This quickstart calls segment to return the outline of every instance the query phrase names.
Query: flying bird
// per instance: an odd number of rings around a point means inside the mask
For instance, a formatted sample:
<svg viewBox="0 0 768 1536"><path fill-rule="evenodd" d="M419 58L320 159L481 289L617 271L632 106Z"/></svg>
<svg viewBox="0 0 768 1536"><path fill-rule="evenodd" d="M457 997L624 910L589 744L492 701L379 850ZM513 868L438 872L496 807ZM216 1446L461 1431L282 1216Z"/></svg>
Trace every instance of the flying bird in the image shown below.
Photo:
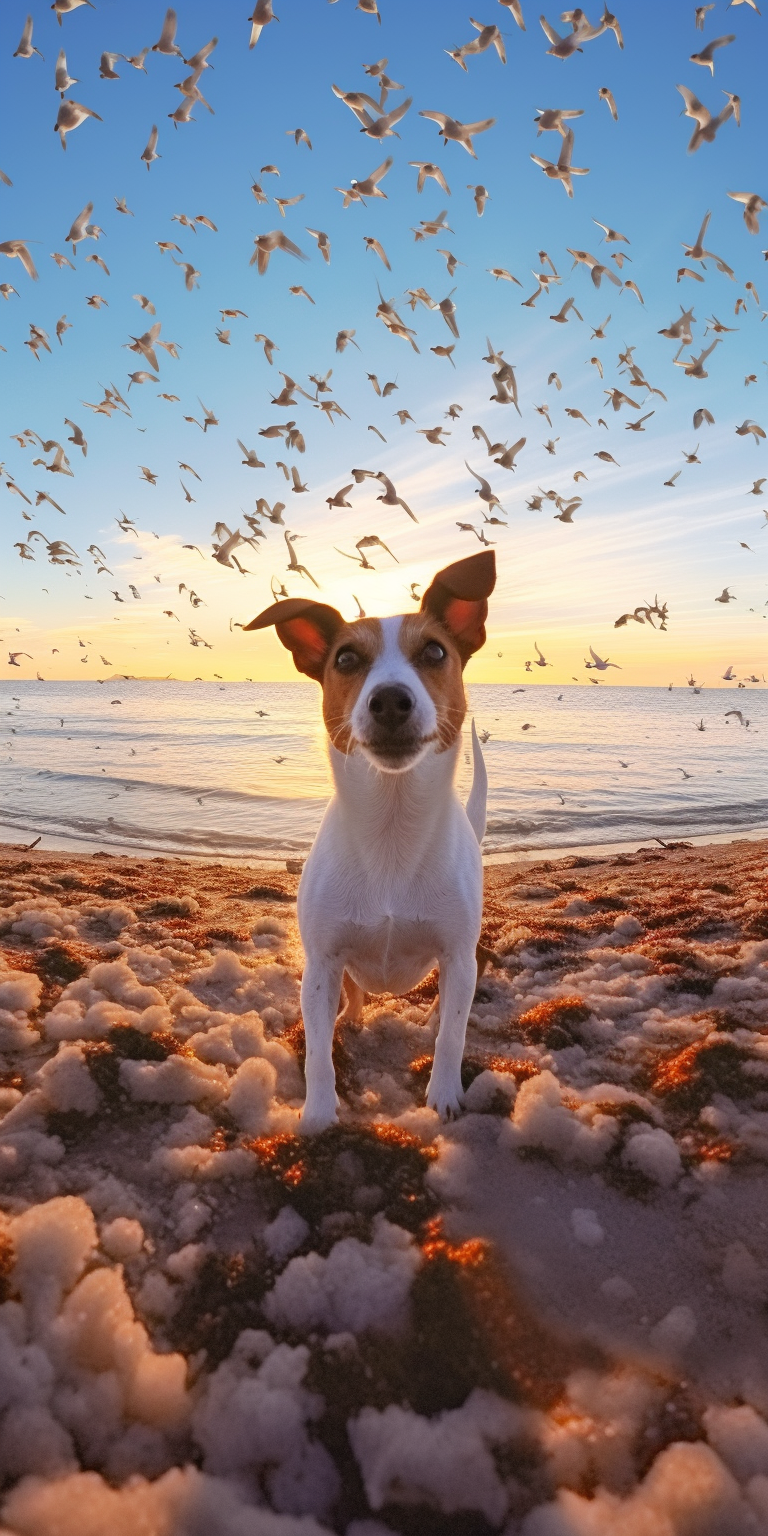
<svg viewBox="0 0 768 1536"><path fill-rule="evenodd" d="M445 114L433 111L423 111L418 115L435 122L445 145L449 142L455 142L462 145L473 158L477 158L472 141L474 136L486 131L495 125L495 118L488 118L477 122L465 124Z"/></svg>
<svg viewBox="0 0 768 1536"><path fill-rule="evenodd" d="M63 150L67 148L66 137L68 133L72 132L80 126L90 117L102 122L100 115L91 109L69 98L65 98L61 100L54 129L59 135L60 140Z"/></svg>

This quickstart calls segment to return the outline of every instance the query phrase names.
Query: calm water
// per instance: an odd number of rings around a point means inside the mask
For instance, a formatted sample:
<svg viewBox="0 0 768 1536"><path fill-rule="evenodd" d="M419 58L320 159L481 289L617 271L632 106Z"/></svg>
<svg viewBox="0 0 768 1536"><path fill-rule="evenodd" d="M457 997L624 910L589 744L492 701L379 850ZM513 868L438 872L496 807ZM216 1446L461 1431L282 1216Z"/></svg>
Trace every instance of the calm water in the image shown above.
<svg viewBox="0 0 768 1536"><path fill-rule="evenodd" d="M317 687L309 683L27 683L14 680L0 682L0 841L26 842L42 833L44 847L75 847L255 859L305 853L311 843L330 789ZM704 691L582 686L563 688L480 685L470 691L478 729L491 732L484 750L490 779L487 852L528 852L638 842L653 837L740 835L768 827L768 700L764 690ZM741 708L751 727L724 716L728 708ZM469 787L467 751L461 766L461 791Z"/></svg>

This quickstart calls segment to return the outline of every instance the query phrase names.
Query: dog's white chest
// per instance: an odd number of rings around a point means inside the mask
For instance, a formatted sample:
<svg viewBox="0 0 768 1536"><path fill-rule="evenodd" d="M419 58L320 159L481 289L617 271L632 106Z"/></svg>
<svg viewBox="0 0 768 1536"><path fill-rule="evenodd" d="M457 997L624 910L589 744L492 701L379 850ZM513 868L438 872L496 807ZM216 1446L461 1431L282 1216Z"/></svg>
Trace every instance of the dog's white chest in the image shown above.
<svg viewBox="0 0 768 1536"><path fill-rule="evenodd" d="M399 994L409 990L425 977L437 962L442 943L434 921L404 920L390 916L370 925L351 925L344 936L343 951L345 968L366 992Z"/></svg>

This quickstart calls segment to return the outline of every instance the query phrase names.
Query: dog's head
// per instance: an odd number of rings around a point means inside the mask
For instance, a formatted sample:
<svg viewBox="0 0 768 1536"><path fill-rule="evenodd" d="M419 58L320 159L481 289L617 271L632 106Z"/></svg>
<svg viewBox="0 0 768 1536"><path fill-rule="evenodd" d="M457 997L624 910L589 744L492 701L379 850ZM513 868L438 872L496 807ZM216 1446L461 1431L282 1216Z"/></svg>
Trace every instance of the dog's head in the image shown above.
<svg viewBox="0 0 768 1536"><path fill-rule="evenodd" d="M378 770L393 773L410 770L430 750L445 751L460 733L466 709L462 672L469 657L484 644L488 599L495 585L495 557L491 549L457 562L437 574L423 597L420 613L381 619L364 618L348 624L333 607L308 599L289 599L274 604L243 628L253 630L274 626L282 643L292 652L296 669L322 683L324 720L332 745L345 754L359 749Z"/></svg>

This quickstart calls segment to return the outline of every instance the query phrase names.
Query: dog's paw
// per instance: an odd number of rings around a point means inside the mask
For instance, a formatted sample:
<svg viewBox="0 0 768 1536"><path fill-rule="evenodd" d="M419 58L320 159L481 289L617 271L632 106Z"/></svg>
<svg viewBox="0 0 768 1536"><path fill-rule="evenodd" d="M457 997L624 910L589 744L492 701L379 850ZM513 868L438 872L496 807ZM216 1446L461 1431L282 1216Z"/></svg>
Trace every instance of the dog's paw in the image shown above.
<svg viewBox="0 0 768 1536"><path fill-rule="evenodd" d="M454 1084L430 1081L427 1091L426 1100L427 1106L435 1110L444 1121L456 1118L461 1114L464 1101L463 1091L460 1079Z"/></svg>

